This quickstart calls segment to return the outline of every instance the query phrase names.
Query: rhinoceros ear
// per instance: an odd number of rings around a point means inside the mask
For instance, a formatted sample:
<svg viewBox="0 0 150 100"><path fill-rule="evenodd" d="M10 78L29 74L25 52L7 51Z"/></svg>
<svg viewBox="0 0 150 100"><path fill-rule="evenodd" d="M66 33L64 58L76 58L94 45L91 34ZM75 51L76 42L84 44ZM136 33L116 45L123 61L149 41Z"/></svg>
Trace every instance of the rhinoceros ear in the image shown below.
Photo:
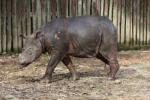
<svg viewBox="0 0 150 100"><path fill-rule="evenodd" d="M42 31L38 31L32 34L33 39L34 37L36 40L39 36L40 38L41 32Z"/></svg>
<svg viewBox="0 0 150 100"><path fill-rule="evenodd" d="M28 38L21 33L19 36L24 39Z"/></svg>

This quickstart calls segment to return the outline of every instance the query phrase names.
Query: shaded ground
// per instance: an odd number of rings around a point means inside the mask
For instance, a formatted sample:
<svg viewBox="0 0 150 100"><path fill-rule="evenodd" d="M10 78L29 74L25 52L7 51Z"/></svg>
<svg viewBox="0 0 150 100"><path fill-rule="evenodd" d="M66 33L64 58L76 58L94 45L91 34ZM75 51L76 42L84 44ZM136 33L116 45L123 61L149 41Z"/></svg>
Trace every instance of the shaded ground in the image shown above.
<svg viewBox="0 0 150 100"><path fill-rule="evenodd" d="M119 55L119 61L121 68L117 75L118 79L114 81L108 81L106 78L106 74L104 70L104 64L100 61L96 59L92 58L85 59L73 58L73 61L76 66L77 70L80 75L80 80L76 81L72 81L68 79L69 75L67 68L61 62L57 67L53 76L53 81L55 82L50 83L34 82L31 80L42 77L45 71L46 66L48 61L48 56L44 55L39 59L28 67L24 69L19 69L17 62L17 56L12 56L6 55L0 56L0 69L1 67L0 74L0 99L9 100L26 100L30 99L37 100L66 100L87 100L85 99L92 100L97 100L101 99L106 100L132 100L136 99L141 100L150 100L150 51L129 51L125 52L121 51Z"/></svg>

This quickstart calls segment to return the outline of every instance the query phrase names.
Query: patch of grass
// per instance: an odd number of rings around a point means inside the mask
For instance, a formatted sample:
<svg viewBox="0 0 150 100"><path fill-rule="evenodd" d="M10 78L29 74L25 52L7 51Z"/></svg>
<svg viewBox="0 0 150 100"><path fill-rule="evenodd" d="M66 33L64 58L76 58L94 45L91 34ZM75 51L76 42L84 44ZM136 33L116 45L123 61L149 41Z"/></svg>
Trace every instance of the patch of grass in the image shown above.
<svg viewBox="0 0 150 100"><path fill-rule="evenodd" d="M100 92L104 91L104 87L102 86L97 86L96 89L99 93Z"/></svg>
<svg viewBox="0 0 150 100"><path fill-rule="evenodd" d="M150 67L143 67L142 69L145 71L150 72Z"/></svg>
<svg viewBox="0 0 150 100"><path fill-rule="evenodd" d="M143 75L139 74L141 75L138 75L134 78L141 79L146 79Z"/></svg>
<svg viewBox="0 0 150 100"><path fill-rule="evenodd" d="M123 50L127 51L125 50L146 50L150 49L150 45L131 45L121 44L117 44L119 45L118 49L119 51Z"/></svg>

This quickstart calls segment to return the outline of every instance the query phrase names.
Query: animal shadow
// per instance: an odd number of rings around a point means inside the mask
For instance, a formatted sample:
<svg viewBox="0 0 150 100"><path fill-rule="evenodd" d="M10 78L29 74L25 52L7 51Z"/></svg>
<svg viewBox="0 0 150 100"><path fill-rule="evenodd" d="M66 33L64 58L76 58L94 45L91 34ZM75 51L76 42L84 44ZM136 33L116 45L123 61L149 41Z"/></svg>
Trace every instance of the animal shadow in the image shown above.
<svg viewBox="0 0 150 100"><path fill-rule="evenodd" d="M91 70L93 71L88 71L80 72L76 73L78 74L80 78L89 77L103 77L107 75L104 73L106 71L98 70ZM66 79L71 80L71 76L70 73L58 74L54 73L53 77L52 78L51 82L62 81L60 80ZM25 80L27 82L40 82L41 80L42 79L38 76L33 77L29 76L19 76L19 78L21 78Z"/></svg>

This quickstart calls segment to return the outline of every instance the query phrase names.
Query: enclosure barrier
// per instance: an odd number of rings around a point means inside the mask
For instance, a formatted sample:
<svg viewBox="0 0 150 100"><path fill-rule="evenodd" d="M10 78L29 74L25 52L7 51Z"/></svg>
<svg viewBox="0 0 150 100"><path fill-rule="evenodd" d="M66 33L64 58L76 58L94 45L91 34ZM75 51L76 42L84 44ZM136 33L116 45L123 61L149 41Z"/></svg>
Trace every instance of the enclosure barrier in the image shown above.
<svg viewBox="0 0 150 100"><path fill-rule="evenodd" d="M0 53L7 52L19 52L21 47L23 46L23 39L19 37L19 34L29 35L30 34L37 29L47 22L53 19L61 16L65 17L66 16L73 16L92 15L107 16L112 20L116 27L118 31L118 41L119 47L123 49L131 48L138 49L136 48L149 47L150 45L150 0L0 0Z"/></svg>

